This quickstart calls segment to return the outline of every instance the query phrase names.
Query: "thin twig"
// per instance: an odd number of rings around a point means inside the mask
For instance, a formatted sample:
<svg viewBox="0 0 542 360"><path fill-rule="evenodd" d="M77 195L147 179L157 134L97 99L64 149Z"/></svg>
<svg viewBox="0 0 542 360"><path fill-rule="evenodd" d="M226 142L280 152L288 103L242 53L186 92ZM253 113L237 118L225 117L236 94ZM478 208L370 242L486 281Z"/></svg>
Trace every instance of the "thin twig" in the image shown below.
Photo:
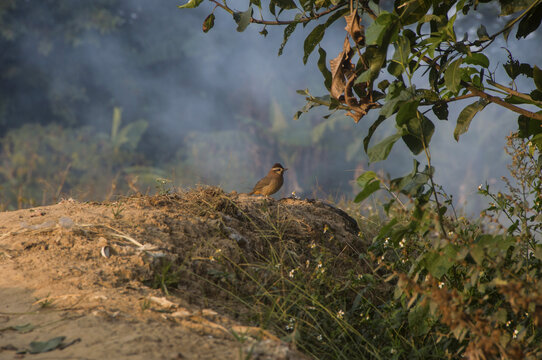
<svg viewBox="0 0 542 360"><path fill-rule="evenodd" d="M266 20L261 20L251 17L250 22L259 24L268 25L286 25L294 23L303 23L315 20L332 12L338 9L344 5L342 4L338 4L320 13L315 14L314 16L308 17L302 17L298 20L288 20L282 21L278 20L274 21ZM232 15L236 12L224 4L222 4L215 0L209 0Z"/></svg>

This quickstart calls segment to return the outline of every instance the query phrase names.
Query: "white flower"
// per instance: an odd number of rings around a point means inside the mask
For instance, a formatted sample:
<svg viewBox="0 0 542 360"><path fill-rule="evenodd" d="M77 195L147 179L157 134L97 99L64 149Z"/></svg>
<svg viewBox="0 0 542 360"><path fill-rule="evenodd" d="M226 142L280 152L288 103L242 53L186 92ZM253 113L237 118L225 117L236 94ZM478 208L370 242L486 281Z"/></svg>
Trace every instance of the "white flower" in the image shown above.
<svg viewBox="0 0 542 360"><path fill-rule="evenodd" d="M316 247L316 246L315 242L310 242L312 243L308 246L312 249Z"/></svg>
<svg viewBox="0 0 542 360"><path fill-rule="evenodd" d="M289 273L289 277L292 278L294 277L295 269L292 269Z"/></svg>
<svg viewBox="0 0 542 360"><path fill-rule="evenodd" d="M439 282L438 286L440 289L444 287L445 283L443 282Z"/></svg>
<svg viewBox="0 0 542 360"><path fill-rule="evenodd" d="M318 341L322 341L323 338L321 334L320 333L317 337L317 339Z"/></svg>
<svg viewBox="0 0 542 360"><path fill-rule="evenodd" d="M386 239L385 237L384 246L388 246L389 241L389 237L387 237Z"/></svg>
<svg viewBox="0 0 542 360"><path fill-rule="evenodd" d="M518 334L519 334L519 330L517 329L515 329L513 333L513 338L516 339Z"/></svg>
<svg viewBox="0 0 542 360"><path fill-rule="evenodd" d="M404 248L406 243L406 239L404 237L399 243L400 247L403 248Z"/></svg>
<svg viewBox="0 0 542 360"><path fill-rule="evenodd" d="M394 354L396 351L396 349L392 348L390 351L391 354Z"/></svg>
<svg viewBox="0 0 542 360"><path fill-rule="evenodd" d="M511 321L510 320L506 322L506 326L509 327L511 325Z"/></svg>
<svg viewBox="0 0 542 360"><path fill-rule="evenodd" d="M478 187L478 190L481 191L482 189L482 185L481 183Z"/></svg>
<svg viewBox="0 0 542 360"><path fill-rule="evenodd" d="M358 280L362 280L363 278L363 274L358 274L357 277Z"/></svg>
<svg viewBox="0 0 542 360"><path fill-rule="evenodd" d="M344 315L344 311L343 310L339 310L337 313L337 318L342 319Z"/></svg>
<svg viewBox="0 0 542 360"><path fill-rule="evenodd" d="M317 269L323 268L321 267L323 266L321 261L319 261L317 265Z"/></svg>

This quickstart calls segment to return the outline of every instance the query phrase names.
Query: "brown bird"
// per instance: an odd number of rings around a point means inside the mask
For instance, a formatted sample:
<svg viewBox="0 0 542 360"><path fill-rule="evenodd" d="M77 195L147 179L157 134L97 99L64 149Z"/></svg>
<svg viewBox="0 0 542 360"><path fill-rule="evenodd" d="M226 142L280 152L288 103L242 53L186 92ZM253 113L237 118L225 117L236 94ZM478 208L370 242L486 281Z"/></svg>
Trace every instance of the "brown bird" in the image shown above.
<svg viewBox="0 0 542 360"><path fill-rule="evenodd" d="M248 195L263 195L267 196L276 193L280 189L283 184L283 174L287 169L283 167L280 163L275 163L271 169L265 177L258 181L252 191Z"/></svg>

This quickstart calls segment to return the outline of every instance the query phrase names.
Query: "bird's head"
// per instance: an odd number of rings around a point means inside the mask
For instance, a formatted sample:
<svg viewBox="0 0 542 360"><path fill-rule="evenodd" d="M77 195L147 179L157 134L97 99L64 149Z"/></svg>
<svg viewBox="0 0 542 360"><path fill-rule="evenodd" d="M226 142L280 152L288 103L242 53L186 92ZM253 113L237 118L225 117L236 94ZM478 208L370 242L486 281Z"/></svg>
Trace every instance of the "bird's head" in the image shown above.
<svg viewBox="0 0 542 360"><path fill-rule="evenodd" d="M271 172L278 175L282 175L286 170L288 170L287 168L283 168L283 166L279 163L275 163L272 167L270 171Z"/></svg>

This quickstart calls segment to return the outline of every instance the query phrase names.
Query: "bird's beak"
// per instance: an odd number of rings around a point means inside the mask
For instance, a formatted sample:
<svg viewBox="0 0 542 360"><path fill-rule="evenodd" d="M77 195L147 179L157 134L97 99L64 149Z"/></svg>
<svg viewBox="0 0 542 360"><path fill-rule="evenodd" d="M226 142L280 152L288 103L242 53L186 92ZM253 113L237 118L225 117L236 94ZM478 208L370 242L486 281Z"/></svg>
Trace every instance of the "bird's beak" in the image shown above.
<svg viewBox="0 0 542 360"><path fill-rule="evenodd" d="M285 168L284 171L287 171L288 169L289 168Z"/></svg>

